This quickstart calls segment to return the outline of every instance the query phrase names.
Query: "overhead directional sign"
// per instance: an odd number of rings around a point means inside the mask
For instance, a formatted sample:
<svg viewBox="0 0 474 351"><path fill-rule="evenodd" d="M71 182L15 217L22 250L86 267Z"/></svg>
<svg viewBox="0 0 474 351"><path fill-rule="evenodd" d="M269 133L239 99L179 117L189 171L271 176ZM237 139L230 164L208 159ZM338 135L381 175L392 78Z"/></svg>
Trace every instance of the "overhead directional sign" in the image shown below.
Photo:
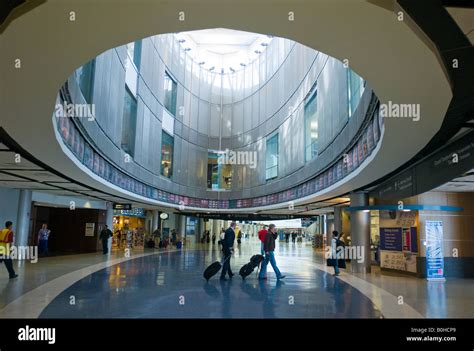
<svg viewBox="0 0 474 351"><path fill-rule="evenodd" d="M132 208L132 204L126 204L114 203L113 205L113 209L116 210L131 210Z"/></svg>
<svg viewBox="0 0 474 351"><path fill-rule="evenodd" d="M370 196L375 198L392 199L399 199L409 197L420 194L433 189L446 183L457 177L461 176L472 168L474 163L474 131L471 131L454 142L444 147L421 161L384 182L371 191Z"/></svg>

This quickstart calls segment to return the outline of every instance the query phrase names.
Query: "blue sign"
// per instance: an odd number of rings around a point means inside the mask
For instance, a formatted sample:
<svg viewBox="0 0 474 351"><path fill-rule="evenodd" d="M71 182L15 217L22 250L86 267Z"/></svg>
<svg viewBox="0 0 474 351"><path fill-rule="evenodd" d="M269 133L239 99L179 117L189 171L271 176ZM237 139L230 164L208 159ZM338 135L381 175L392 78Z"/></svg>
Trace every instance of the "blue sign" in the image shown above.
<svg viewBox="0 0 474 351"><path fill-rule="evenodd" d="M402 228L398 227L399 228L380 228L380 250L402 251Z"/></svg>
<svg viewBox="0 0 474 351"><path fill-rule="evenodd" d="M142 208L134 208L131 210L114 210L114 215L117 216L135 217L139 217L142 218L146 217L145 212L146 211Z"/></svg>
<svg viewBox="0 0 474 351"><path fill-rule="evenodd" d="M417 229L416 227L412 227L410 228L411 236L411 252L418 252L418 242L417 233Z"/></svg>
<svg viewBox="0 0 474 351"><path fill-rule="evenodd" d="M429 221L427 220L425 224L426 240L426 257L427 279L430 280L444 280L444 264L443 241L443 221Z"/></svg>

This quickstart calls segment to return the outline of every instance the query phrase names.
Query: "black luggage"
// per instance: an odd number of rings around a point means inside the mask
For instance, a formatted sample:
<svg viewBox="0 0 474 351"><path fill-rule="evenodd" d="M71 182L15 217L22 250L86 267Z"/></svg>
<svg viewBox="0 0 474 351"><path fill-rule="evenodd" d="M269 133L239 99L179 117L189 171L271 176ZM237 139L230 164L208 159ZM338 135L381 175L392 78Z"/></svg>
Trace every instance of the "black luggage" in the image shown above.
<svg viewBox="0 0 474 351"><path fill-rule="evenodd" d="M346 269L346 263L344 259L340 259L330 258L328 259L327 260L327 266L332 266L333 268L336 264L337 262L337 266L340 268Z"/></svg>
<svg viewBox="0 0 474 351"><path fill-rule="evenodd" d="M251 263L248 263L241 267L239 274L242 278L243 280L253 272L255 267L253 267Z"/></svg>
<svg viewBox="0 0 474 351"><path fill-rule="evenodd" d="M203 275L206 280L207 281L220 271L224 262L231 257L229 256L221 265L221 262L217 261L208 266L205 270L203 274Z"/></svg>
<svg viewBox="0 0 474 351"><path fill-rule="evenodd" d="M264 260L264 256L260 254L256 254L251 257L250 262L254 268L260 265L263 260Z"/></svg>
<svg viewBox="0 0 474 351"><path fill-rule="evenodd" d="M338 267L344 269L346 269L346 263L345 259L338 259Z"/></svg>
<svg viewBox="0 0 474 351"><path fill-rule="evenodd" d="M259 254L256 254L250 258L250 262L241 267L239 274L242 278L243 280L253 272L256 267L259 267L264 258L264 256Z"/></svg>

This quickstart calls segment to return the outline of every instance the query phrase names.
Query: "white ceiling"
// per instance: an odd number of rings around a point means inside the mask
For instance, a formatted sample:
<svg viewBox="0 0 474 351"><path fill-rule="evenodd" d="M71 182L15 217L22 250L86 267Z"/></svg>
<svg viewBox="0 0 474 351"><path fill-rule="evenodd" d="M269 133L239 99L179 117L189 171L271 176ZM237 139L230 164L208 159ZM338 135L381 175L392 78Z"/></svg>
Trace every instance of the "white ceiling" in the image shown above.
<svg viewBox="0 0 474 351"><path fill-rule="evenodd" d="M200 30L180 33L189 37L198 45L204 47L208 46L225 47L234 47L238 49L242 47L248 47L255 43L260 38L265 36L259 34L241 31L222 28L216 28L212 29Z"/></svg>
<svg viewBox="0 0 474 351"><path fill-rule="evenodd" d="M120 197L115 197L99 191L94 190L71 181L55 174L27 160L24 156L18 157L18 153L8 148L8 147L0 143L0 187L23 189L27 189L57 195L71 197L79 197L87 200L94 196L95 199L113 202L123 202L127 200Z"/></svg>
<svg viewBox="0 0 474 351"><path fill-rule="evenodd" d="M446 7L447 11L456 22L457 24L473 45L474 45L474 8L450 7Z"/></svg>
<svg viewBox="0 0 474 351"><path fill-rule="evenodd" d="M460 177L456 178L449 182L433 190L433 191L456 192L474 192L474 168Z"/></svg>
<svg viewBox="0 0 474 351"><path fill-rule="evenodd" d="M242 63L246 65L257 59L261 52L262 54L266 47L260 44L269 44L272 39L266 35L228 29L219 28L209 29L177 33L176 36L181 42L182 47L188 50L187 54L191 56L196 63L204 62L203 67L210 70L213 66L215 72L231 73L230 68L236 71L243 69Z"/></svg>
<svg viewBox="0 0 474 351"><path fill-rule="evenodd" d="M309 0L292 4L297 17L293 23L279 19L282 13L288 13L287 4L282 2L250 2L246 0L234 0L231 8L228 1L213 1L213 14L201 2L177 1L139 2L125 9L120 3L112 6L106 1L75 3L75 10L88 20L72 23L64 22L64 14L70 12L70 5L62 2L48 1L13 21L0 36L0 73L3 85L9 87L0 91L0 105L2 109L0 124L12 138L34 157L69 178L110 195L158 206L170 206L123 190L99 178L68 155L60 143L51 122L58 89L75 69L106 50L142 38L163 33L173 33L213 27L225 27L263 33L291 39L341 60L348 58L352 69L365 78L383 103L388 101L418 103L422 108L422 117L417 123L404 119L386 119L382 142L368 160L347 178L327 189L295 202L297 204L323 201L364 186L395 170L419 152L439 130L452 97L451 89L433 47L407 24L399 22L392 12L365 0L341 1L325 1ZM180 22L174 17L160 14L178 13L186 5L186 21ZM17 57L22 59L21 69L11 69ZM245 212L263 210L259 209L227 210L227 212ZM122 27L116 23L128 23Z"/></svg>

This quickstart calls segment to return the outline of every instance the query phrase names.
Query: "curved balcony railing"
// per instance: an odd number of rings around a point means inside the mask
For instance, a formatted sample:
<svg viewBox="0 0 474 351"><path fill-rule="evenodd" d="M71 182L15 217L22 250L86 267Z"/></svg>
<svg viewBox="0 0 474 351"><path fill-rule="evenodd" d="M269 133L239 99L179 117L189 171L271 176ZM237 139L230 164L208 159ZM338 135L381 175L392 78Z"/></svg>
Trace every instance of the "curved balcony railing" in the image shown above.
<svg viewBox="0 0 474 351"><path fill-rule="evenodd" d="M241 209L275 205L300 199L317 193L329 187L342 180L356 170L372 153L381 139L381 133L383 126L383 120L378 113L379 101L373 92L366 114L365 121L355 138L350 142L344 152L327 167L310 179L285 190L259 197L225 200L213 200L180 195L165 191L132 177L121 170L103 156L84 135L80 127L80 123L73 117L55 117L55 126L58 130L63 142L77 159L93 173L108 182L125 190L150 199L166 203L170 205L192 207L206 209ZM68 90L67 83L61 89L58 96L59 102L68 104L72 103Z"/></svg>

